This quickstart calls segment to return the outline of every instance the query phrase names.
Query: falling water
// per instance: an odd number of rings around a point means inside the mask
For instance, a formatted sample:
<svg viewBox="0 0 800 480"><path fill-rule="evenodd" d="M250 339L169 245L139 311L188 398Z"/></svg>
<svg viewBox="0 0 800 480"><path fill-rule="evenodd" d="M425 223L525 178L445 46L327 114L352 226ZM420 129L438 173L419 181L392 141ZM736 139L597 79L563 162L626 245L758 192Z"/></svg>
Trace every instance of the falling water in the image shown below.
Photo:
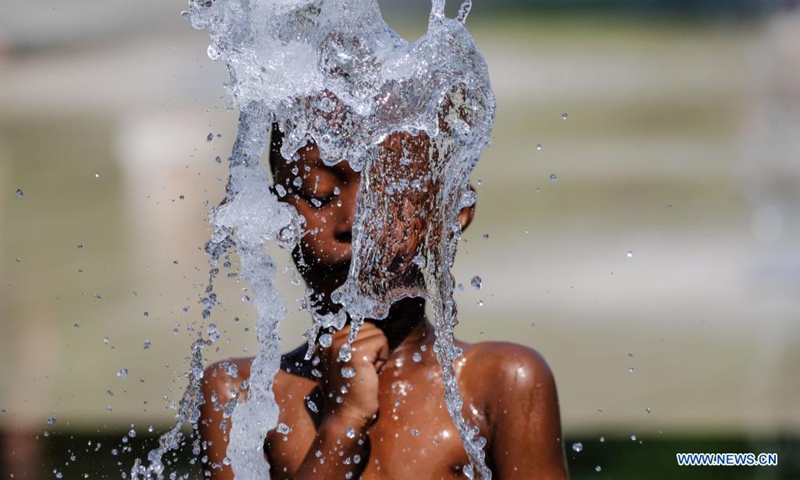
<svg viewBox="0 0 800 480"><path fill-rule="evenodd" d="M286 311L282 300L273 287L275 263L263 250L267 239L291 249L302 235L303 220L269 191L268 175L258 161L268 143L270 126L276 123L284 134L281 156L293 160L296 151L313 138L325 163L331 166L345 158L361 176L352 244L353 254L347 281L331 297L345 307L336 314L321 316L312 311L315 323L308 337L314 342L322 328L341 328L348 317L352 320L351 341L364 319L385 319L391 304L404 297L424 297L431 302L435 319L435 351L443 372L446 404L470 459L466 474L479 478L492 477L484 461L485 438L461 416L462 403L452 365L461 352L453 343L453 327L457 324L451 270L460 233L459 210L474 203L474 194L467 182L482 150L488 145L495 105L485 62L464 25L472 3L466 0L453 20L444 15L444 0L433 0L427 33L411 44L385 24L375 0L192 0L185 16L195 28L210 29L209 57L227 64L232 81L226 87L232 98L232 107L240 110L239 133L230 158L230 174L225 201L210 214L214 232L207 249L211 257L213 282L217 260L234 245L241 260L243 277L251 284L258 317L257 330L260 352L252 365L247 401L237 404L233 414L228 456L237 479L268 479L269 467L263 457L264 436L277 425L278 411L271 389L280 358L277 328ZM160 446L149 455L149 467L137 462L133 476L162 477L161 455L176 443L180 425L187 421L196 423L201 372L194 368L206 339L197 341L190 382L176 428L163 437ZM211 283L206 291L204 318L209 316L216 300ZM347 345L339 356L347 356Z"/></svg>

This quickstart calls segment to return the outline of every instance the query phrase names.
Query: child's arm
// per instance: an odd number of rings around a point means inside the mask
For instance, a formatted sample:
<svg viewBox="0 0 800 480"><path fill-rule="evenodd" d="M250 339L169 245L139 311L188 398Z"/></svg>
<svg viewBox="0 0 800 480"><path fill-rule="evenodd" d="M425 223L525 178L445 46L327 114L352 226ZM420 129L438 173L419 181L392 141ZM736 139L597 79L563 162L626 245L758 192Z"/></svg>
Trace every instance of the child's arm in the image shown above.
<svg viewBox="0 0 800 480"><path fill-rule="evenodd" d="M488 343L475 345L482 352L471 352L481 364L481 387L485 395L490 432L489 461L497 479L526 479L559 480L568 478L560 421L559 407L554 377L544 359L534 350L516 344L504 343Z"/></svg>
<svg viewBox="0 0 800 480"><path fill-rule="evenodd" d="M369 445L367 431L377 418L379 404L378 397L378 374L386 363L389 353L387 339L381 330L371 323L364 323L352 345L352 359L346 363L337 360L341 346L347 341L350 330L349 326L332 334L331 347L321 349L323 376L320 383L324 399L323 416L315 438L298 471L292 478L296 480L309 479L343 479L348 473L358 479L369 458ZM353 461L356 455L362 458L361 462ZM345 368L350 372L342 375Z"/></svg>

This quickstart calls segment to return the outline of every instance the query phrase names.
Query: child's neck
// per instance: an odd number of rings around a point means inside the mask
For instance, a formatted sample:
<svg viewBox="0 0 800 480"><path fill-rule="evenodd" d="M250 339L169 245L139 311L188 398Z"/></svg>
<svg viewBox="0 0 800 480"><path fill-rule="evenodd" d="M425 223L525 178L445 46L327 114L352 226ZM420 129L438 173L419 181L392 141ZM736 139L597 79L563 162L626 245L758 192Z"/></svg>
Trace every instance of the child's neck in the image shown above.
<svg viewBox="0 0 800 480"><path fill-rule="evenodd" d="M386 319L375 322L375 325L383 331L387 338L391 357L411 350L418 351L421 345L431 343L433 336L432 327L425 315L425 300L418 298L405 298L393 304Z"/></svg>

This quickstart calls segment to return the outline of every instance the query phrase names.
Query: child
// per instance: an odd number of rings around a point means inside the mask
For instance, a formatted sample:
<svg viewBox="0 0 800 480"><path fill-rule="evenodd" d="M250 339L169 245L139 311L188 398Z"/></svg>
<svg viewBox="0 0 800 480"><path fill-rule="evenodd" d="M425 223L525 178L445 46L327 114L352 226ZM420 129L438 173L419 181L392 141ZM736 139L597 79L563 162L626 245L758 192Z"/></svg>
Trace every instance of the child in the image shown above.
<svg viewBox="0 0 800 480"><path fill-rule="evenodd" d="M425 302L417 298L406 298L394 303L386 320L365 323L352 346L352 359L344 364L337 359L340 346L347 341L349 326L333 333L331 346L319 347L313 360L304 360L306 345L285 355L274 383L275 398L280 408L280 428L269 432L264 449L274 479L335 479L354 478L421 479L464 478L463 468L469 464L457 430L446 409L441 374L433 349L434 331L425 314ZM526 347L504 342L457 343L464 350L455 367L463 403L463 418L480 428L480 435L486 438L486 460L496 479L565 479L567 475L555 383L551 372L541 355ZM329 295L347 279L351 253L351 237L360 177L344 160L332 167L324 165L313 142L298 151L299 159L290 164L280 158L280 133L273 134L270 161L276 185L283 185L288 193L283 197L305 220L305 237L292 254L308 286L316 292L320 313L337 309ZM247 394L240 384L249 377L251 358L241 358L210 365L203 378L204 403L199 429L206 444L210 477L217 480L234 478L230 467L223 464L231 425L224 408L232 397ZM474 209L465 207L458 216L463 230L470 223ZM231 362L239 368L236 378L226 374L225 364ZM354 378L342 378L342 367L352 367L357 372ZM396 133L383 143L387 149L398 143ZM299 188L291 184L298 174L303 179Z"/></svg>

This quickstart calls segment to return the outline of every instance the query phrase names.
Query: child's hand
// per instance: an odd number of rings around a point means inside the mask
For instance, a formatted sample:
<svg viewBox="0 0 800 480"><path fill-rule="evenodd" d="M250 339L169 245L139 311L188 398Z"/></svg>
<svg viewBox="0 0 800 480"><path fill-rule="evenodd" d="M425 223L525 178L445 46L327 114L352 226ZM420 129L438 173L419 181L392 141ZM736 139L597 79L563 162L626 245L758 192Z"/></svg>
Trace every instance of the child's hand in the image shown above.
<svg viewBox="0 0 800 480"><path fill-rule="evenodd" d="M366 430L377 418L379 403L378 399L379 383L378 375L387 361L389 352L387 339L383 332L373 324L367 322L361 328L355 340L351 345L352 353L350 362L339 362L338 356L341 346L346 343L350 330L349 325L340 331L334 332L331 347L322 349L323 373L321 384L325 400L325 417L334 417L352 427L358 435ZM352 374L355 369L355 376L346 379L343 370L348 377ZM341 404L336 400L342 398Z"/></svg>

